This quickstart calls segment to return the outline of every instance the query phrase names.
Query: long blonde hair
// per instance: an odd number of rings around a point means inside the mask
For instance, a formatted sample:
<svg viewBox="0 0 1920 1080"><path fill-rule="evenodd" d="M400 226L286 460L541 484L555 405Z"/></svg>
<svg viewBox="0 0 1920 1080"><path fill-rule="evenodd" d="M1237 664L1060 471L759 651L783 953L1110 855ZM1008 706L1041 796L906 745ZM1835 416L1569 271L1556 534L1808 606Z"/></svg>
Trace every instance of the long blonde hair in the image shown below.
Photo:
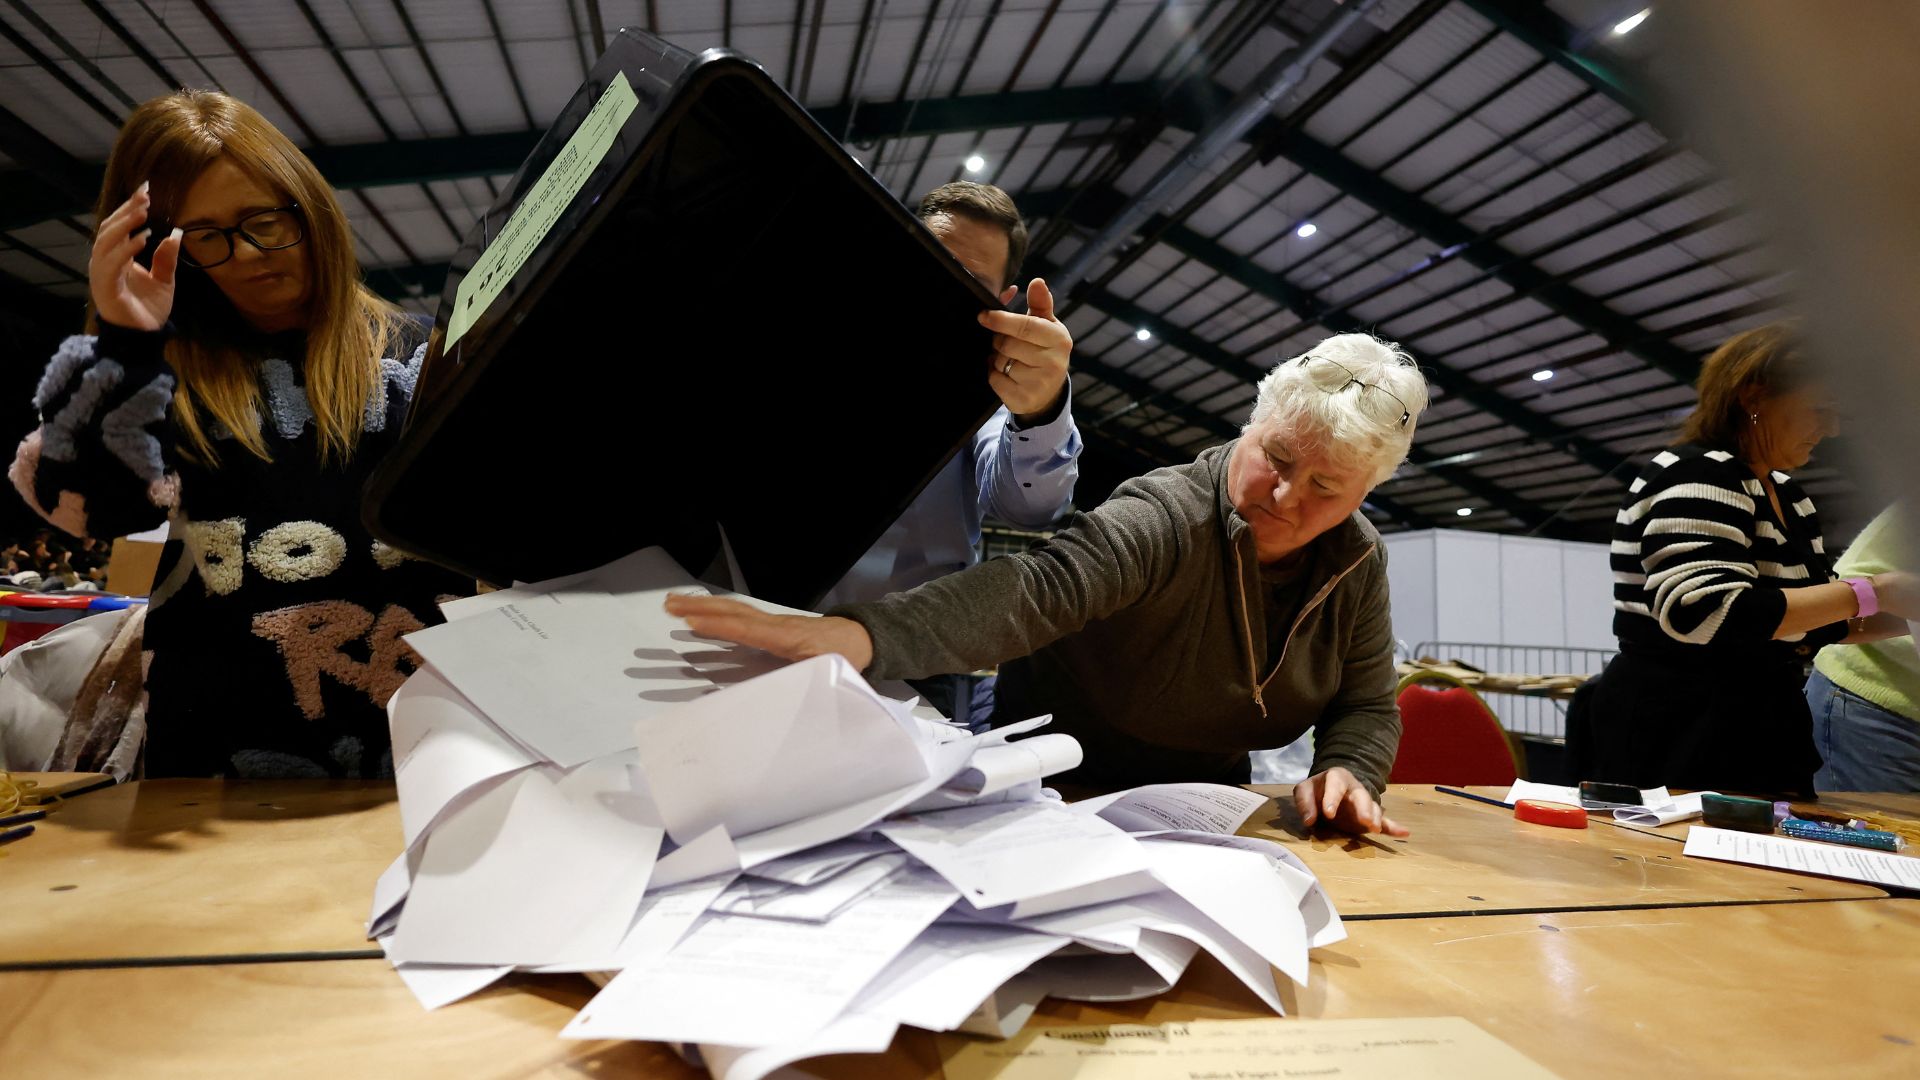
<svg viewBox="0 0 1920 1080"><path fill-rule="evenodd" d="M290 140L249 105L217 91L184 90L147 101L129 116L112 149L95 214L98 223L134 194L141 181L150 182L152 226L164 227L204 168L223 156L244 173L298 205L304 220L310 283L305 382L321 462L350 455L364 429L366 404L379 383L379 361L399 338L400 311L364 287L345 213L319 170ZM219 461L209 433L216 422L252 454L270 461L262 431L261 389L255 364L235 346L246 325L211 279L181 264L172 317L177 330L166 346L166 357L179 379L171 410L189 451L210 464Z"/></svg>

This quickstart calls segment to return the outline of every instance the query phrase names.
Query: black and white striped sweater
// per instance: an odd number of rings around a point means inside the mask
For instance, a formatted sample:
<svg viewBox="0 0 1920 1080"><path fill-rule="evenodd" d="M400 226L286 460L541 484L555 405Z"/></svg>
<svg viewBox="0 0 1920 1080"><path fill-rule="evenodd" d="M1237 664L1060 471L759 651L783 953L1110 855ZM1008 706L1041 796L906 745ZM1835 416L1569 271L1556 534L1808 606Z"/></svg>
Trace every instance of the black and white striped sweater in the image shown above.
<svg viewBox="0 0 1920 1080"><path fill-rule="evenodd" d="M1845 621L1774 642L1773 635L1786 611L1784 590L1834 581L1814 505L1801 487L1782 472L1771 474L1786 520L1776 518L1761 481L1730 452L1686 443L1658 453L1632 483L1612 530L1611 561L1614 578L1614 629L1623 646L1701 659L1701 649L1782 659L1805 659L1814 649L1845 636Z"/></svg>

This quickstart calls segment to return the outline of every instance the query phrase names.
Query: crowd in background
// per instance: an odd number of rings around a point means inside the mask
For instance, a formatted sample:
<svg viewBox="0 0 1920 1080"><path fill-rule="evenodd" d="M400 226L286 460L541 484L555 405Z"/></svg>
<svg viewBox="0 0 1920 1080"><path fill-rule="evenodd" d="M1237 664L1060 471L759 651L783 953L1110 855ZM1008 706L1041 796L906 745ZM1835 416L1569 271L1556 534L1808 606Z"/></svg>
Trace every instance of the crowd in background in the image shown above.
<svg viewBox="0 0 1920 1080"><path fill-rule="evenodd" d="M104 591L109 557L109 543L89 537L73 539L44 528L24 541L9 541L0 552L0 582L13 587L47 591Z"/></svg>

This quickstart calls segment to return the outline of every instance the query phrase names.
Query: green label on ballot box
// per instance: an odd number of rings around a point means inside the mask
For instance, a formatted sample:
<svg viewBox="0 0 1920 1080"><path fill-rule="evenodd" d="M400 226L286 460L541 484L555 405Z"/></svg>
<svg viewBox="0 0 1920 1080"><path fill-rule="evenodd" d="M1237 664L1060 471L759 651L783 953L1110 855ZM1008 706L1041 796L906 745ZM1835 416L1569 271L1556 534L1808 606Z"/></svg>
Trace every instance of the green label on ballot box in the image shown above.
<svg viewBox="0 0 1920 1080"><path fill-rule="evenodd" d="M607 154L638 101L624 72L617 74L556 157L522 199L506 223L458 285L443 348L449 350L480 317L516 275Z"/></svg>

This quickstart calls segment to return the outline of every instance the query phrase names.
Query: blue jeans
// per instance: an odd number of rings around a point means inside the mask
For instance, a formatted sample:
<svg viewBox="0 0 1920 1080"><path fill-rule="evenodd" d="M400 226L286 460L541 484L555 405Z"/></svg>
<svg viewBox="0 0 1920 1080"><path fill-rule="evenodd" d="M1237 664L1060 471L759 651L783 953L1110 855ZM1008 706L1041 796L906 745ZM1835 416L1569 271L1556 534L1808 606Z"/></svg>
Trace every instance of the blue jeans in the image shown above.
<svg viewBox="0 0 1920 1080"><path fill-rule="evenodd" d="M907 681L928 703L954 721L962 724L975 734L987 730L994 705L996 676L945 675Z"/></svg>
<svg viewBox="0 0 1920 1080"><path fill-rule="evenodd" d="M1824 763L1814 778L1816 791L1920 792L1920 723L1876 705L1836 685L1816 669L1807 683L1806 694L1812 715L1815 743Z"/></svg>

